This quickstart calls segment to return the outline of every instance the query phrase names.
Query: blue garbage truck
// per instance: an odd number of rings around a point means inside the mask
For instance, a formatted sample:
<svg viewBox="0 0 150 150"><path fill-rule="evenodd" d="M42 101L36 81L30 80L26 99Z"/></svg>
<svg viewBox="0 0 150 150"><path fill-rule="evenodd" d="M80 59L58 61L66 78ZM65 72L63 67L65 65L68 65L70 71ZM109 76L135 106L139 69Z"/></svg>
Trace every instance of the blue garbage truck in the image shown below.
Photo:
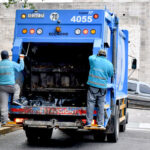
<svg viewBox="0 0 150 150"><path fill-rule="evenodd" d="M16 10L16 16L13 47L12 50L12 60L18 62L20 53L25 55L25 67L23 72L16 74L16 82L21 86L20 100L21 105L13 105L10 100L9 110L11 118L17 120L23 120L23 128L25 131L28 141L31 142L38 140L43 140L50 139L54 128L57 128L67 133L68 131L72 132L87 131L94 136L94 140L102 141L107 140L111 142L117 142L119 135L119 131L124 132L128 121L127 104L128 58L128 31L119 29L119 20L116 15L106 10ZM89 70L89 66L88 57L91 55L96 55L100 49L105 49L107 52L107 59L112 62L114 69L114 76L109 81L107 87L107 92L104 109L104 130L97 128L96 120L97 112L97 104L95 107L92 127L85 129L86 117L87 89L88 89L87 82Z"/></svg>

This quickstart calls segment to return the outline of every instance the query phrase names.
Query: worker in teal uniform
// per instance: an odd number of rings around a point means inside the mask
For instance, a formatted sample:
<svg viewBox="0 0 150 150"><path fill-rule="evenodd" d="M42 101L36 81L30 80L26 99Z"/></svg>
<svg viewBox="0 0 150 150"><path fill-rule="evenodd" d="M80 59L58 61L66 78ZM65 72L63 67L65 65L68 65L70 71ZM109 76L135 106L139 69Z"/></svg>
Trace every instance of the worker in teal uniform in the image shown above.
<svg viewBox="0 0 150 150"><path fill-rule="evenodd" d="M24 56L21 55L20 58L20 62L19 64L13 61L10 61L9 58L8 52L5 50L1 52L1 56L2 60L0 62L0 123L3 125L5 125L8 121L9 120L8 115L8 102L9 94L14 94L13 97L13 103L19 105L18 98L19 100L20 93L20 89L19 85L15 83L15 71L19 72L23 70L24 68Z"/></svg>
<svg viewBox="0 0 150 150"><path fill-rule="evenodd" d="M100 50L97 55L93 55L89 56L89 59L90 69L87 83L89 86L87 96L87 113L86 117L87 121L86 126L89 127L91 126L93 118L93 113L96 102L97 101L98 108L97 115L97 124L99 128L104 128L104 109L105 99L107 88L108 79L113 76L113 66L111 62L106 58L106 51L104 50Z"/></svg>

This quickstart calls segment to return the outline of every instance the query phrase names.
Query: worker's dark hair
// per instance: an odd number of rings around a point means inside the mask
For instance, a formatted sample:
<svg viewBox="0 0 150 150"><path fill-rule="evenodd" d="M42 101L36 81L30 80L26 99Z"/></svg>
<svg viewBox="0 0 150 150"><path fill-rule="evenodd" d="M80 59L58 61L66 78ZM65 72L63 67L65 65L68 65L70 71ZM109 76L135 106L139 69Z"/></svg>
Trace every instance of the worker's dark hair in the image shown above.
<svg viewBox="0 0 150 150"><path fill-rule="evenodd" d="M4 50L1 52L1 56L2 60L10 58L9 57L8 51Z"/></svg>

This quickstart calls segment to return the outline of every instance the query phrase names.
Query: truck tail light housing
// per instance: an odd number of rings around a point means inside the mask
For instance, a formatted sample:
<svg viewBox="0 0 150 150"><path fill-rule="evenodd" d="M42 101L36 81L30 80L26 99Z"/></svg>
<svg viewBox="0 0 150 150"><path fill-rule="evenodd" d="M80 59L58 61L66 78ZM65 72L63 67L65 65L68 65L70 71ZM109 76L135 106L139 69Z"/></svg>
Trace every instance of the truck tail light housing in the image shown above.
<svg viewBox="0 0 150 150"><path fill-rule="evenodd" d="M94 30L93 28L91 31L91 34L95 34L96 32L95 28Z"/></svg>
<svg viewBox="0 0 150 150"><path fill-rule="evenodd" d="M93 120L92 121L92 126L96 126L97 124L95 119Z"/></svg>
<svg viewBox="0 0 150 150"><path fill-rule="evenodd" d="M81 28L80 30L79 28L75 30L75 34L78 35L82 34L81 33Z"/></svg>
<svg viewBox="0 0 150 150"><path fill-rule="evenodd" d="M35 30L34 29L30 29L30 34L34 34L35 32Z"/></svg>
<svg viewBox="0 0 150 150"><path fill-rule="evenodd" d="M23 29L22 32L24 34L28 33L27 32L27 29Z"/></svg>
<svg viewBox="0 0 150 150"><path fill-rule="evenodd" d="M16 122L16 124L22 124L24 120L24 118L16 118L15 117L14 122Z"/></svg>
<svg viewBox="0 0 150 150"><path fill-rule="evenodd" d="M83 32L83 34L88 34L88 29L84 29Z"/></svg>
<svg viewBox="0 0 150 150"><path fill-rule="evenodd" d="M22 14L21 17L23 19L27 18L26 17L26 14Z"/></svg>
<svg viewBox="0 0 150 150"><path fill-rule="evenodd" d="M38 35L39 35L43 33L43 31L40 27L39 29L36 30L38 31L36 31Z"/></svg>
<svg viewBox="0 0 150 150"><path fill-rule="evenodd" d="M83 124L86 124L86 119L82 119Z"/></svg>
<svg viewBox="0 0 150 150"><path fill-rule="evenodd" d="M98 19L99 17L99 15L98 14L94 14L93 17L94 19Z"/></svg>
<svg viewBox="0 0 150 150"><path fill-rule="evenodd" d="M56 26L58 27L56 27L56 32L59 33L61 32L61 27Z"/></svg>

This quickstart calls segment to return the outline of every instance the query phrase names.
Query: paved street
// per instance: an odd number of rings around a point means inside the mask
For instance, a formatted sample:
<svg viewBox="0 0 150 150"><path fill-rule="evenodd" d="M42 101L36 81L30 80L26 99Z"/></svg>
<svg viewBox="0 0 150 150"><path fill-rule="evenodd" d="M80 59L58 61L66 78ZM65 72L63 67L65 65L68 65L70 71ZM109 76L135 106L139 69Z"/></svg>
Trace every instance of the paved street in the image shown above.
<svg viewBox="0 0 150 150"><path fill-rule="evenodd" d="M71 149L76 150L74 149L96 150L100 149L101 150L141 150L149 149L150 145L150 111L148 110L144 110L130 109L129 111L130 115L129 122L130 122L125 133L120 133L120 137L118 143L111 143L105 142L101 143L97 142L94 141L92 136L88 135L84 135L83 138L78 139L78 137L74 139L69 137L69 136L60 131L56 130L54 132L52 137L52 141L51 139L48 144L45 144L37 143L34 145L28 145L25 135L23 130L16 131L8 134L6 135L1 135L0 138L0 150L19 150L42 149L46 150L53 149Z"/></svg>

